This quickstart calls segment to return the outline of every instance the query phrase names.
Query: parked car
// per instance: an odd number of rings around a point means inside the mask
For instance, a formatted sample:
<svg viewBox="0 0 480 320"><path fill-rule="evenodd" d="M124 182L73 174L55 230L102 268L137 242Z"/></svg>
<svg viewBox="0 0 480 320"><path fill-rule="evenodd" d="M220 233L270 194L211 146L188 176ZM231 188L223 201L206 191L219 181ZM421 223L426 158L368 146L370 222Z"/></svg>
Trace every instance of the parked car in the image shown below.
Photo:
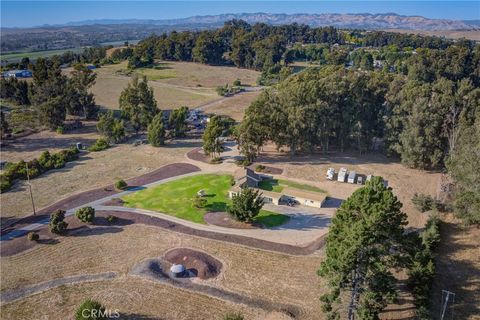
<svg viewBox="0 0 480 320"><path fill-rule="evenodd" d="M298 201L297 201L293 199L287 199L286 201L286 205L292 207L298 204Z"/></svg>
<svg viewBox="0 0 480 320"><path fill-rule="evenodd" d="M357 180L357 184L362 185L363 183L363 176L358 176Z"/></svg>

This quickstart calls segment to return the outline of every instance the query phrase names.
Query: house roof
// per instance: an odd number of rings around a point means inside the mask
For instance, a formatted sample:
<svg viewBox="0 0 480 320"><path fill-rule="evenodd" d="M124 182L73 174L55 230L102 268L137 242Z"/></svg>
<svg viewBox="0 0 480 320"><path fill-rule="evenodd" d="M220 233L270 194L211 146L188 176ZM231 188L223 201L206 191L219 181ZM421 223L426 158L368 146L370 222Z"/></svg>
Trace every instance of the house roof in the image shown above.
<svg viewBox="0 0 480 320"><path fill-rule="evenodd" d="M293 197L296 197L315 201L322 202L326 199L327 195L326 193L316 192L312 191L302 190L290 187L287 187L282 190L282 194Z"/></svg>
<svg viewBox="0 0 480 320"><path fill-rule="evenodd" d="M265 190L257 188L254 188L252 189L259 190L263 197L264 196L269 197L273 199L279 199L282 197L283 193L281 193L270 191ZM239 192L243 189L239 186L236 185L231 188L230 187L230 191L237 192Z"/></svg>

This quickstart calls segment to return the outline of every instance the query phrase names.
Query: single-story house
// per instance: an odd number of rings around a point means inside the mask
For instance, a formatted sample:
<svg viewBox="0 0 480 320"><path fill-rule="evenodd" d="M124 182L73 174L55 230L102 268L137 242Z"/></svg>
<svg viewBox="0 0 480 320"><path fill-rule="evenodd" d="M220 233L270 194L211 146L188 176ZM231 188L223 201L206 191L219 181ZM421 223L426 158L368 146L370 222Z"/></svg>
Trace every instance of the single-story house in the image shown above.
<svg viewBox="0 0 480 320"><path fill-rule="evenodd" d="M268 204L280 205L283 195L280 193L270 191L262 190L258 189L262 195L263 203ZM233 199L233 196L238 194L242 189L243 188L235 184L229 191L229 197Z"/></svg>
<svg viewBox="0 0 480 320"><path fill-rule="evenodd" d="M237 179L234 186L229 191L229 196L230 198L239 193L242 189L246 187L258 189L262 195L263 202L270 204L279 205L288 201L289 200L293 200L302 205L314 207L321 207L325 200L327 195L323 193L298 189L291 187L287 187L282 190L282 192L276 192L259 189L258 188L259 183L263 178L247 167L245 170L245 174Z"/></svg>
<svg viewBox="0 0 480 320"><path fill-rule="evenodd" d="M27 78L32 77L33 74L32 71L28 70L11 70L3 73L3 77L6 78Z"/></svg>

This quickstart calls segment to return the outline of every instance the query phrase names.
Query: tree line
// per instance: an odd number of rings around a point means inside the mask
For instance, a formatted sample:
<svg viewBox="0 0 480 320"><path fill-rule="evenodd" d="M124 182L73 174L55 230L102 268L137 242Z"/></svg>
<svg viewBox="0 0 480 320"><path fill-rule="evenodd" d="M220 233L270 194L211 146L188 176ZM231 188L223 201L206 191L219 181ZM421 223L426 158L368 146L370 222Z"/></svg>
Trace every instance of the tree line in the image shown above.
<svg viewBox="0 0 480 320"><path fill-rule="evenodd" d="M325 44L324 49L336 45L347 45L351 48L362 46L372 46L376 47L395 46L401 49L406 48L419 48L444 49L452 45L452 41L436 37L400 34L389 32L367 32L359 30L342 30L332 27L322 27L314 28L304 25L294 24L278 26L273 26L262 23L251 25L241 20L232 20L225 23L223 27L218 29L195 32L190 31L165 33L160 35L153 35L141 41L135 48L129 58L129 66L134 67L141 67L152 63L154 59L181 61L192 61L214 65L229 64L239 67L260 70L280 63L288 49L296 43L301 44Z"/></svg>
<svg viewBox="0 0 480 320"><path fill-rule="evenodd" d="M106 51L114 46L97 46L91 47L84 48L82 52L77 53L72 51L67 51L61 54L53 56L49 58L38 58L43 59L52 60L54 63L58 63L59 65L68 64L75 64L80 63L84 64L89 63L96 65L104 64L110 62L106 57ZM2 65L2 70L19 69L33 69L33 65L35 64L35 60L32 60L28 57L24 57L18 62L5 64L4 68Z"/></svg>
<svg viewBox="0 0 480 320"><path fill-rule="evenodd" d="M381 146L388 155L398 157L407 167L434 170L448 169L456 180L456 208L467 221L475 223L480 222L479 203L480 195L477 184L473 183L478 176L478 162L471 159L480 153L477 141L473 139L477 134L480 109L480 90L479 85L480 65L479 46L470 47L460 43L445 50L429 49L420 50L406 59L406 73L397 74L378 70L371 71L363 68L346 68L342 66L328 66L312 68L291 76L277 85L264 91L247 109L243 120L235 132L241 153L251 162L266 143L273 142L278 149L287 148L291 153L321 151L326 153L333 148L342 151L348 147L362 153L368 152Z"/></svg>
<svg viewBox="0 0 480 320"><path fill-rule="evenodd" d="M82 64L76 64L74 67L70 77L62 74L58 60L39 58L33 66L33 80L30 84L23 80L1 78L1 84L0 97L20 105L33 105L38 111L43 124L53 130L62 127L67 115L81 116L87 119L95 119L98 111L98 106L96 106L94 96L89 90L96 80L96 74Z"/></svg>

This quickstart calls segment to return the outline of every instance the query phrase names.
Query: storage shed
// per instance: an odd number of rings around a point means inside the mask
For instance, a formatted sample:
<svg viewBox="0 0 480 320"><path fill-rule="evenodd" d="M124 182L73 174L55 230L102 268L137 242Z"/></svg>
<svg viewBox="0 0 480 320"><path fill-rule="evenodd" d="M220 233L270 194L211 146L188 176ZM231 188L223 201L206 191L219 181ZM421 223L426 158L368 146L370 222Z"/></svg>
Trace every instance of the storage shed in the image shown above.
<svg viewBox="0 0 480 320"><path fill-rule="evenodd" d="M281 200L285 201L289 199L292 200L297 201L299 204L307 206L320 208L324 202L328 194L323 193L297 189L296 188L286 187L282 192L283 194Z"/></svg>
<svg viewBox="0 0 480 320"><path fill-rule="evenodd" d="M348 172L346 168L341 168L338 174L338 176L337 180L340 182L346 182L346 180Z"/></svg>
<svg viewBox="0 0 480 320"><path fill-rule="evenodd" d="M348 183L353 183L351 184L355 183L356 177L356 172L354 171L350 171L349 175L348 176Z"/></svg>

